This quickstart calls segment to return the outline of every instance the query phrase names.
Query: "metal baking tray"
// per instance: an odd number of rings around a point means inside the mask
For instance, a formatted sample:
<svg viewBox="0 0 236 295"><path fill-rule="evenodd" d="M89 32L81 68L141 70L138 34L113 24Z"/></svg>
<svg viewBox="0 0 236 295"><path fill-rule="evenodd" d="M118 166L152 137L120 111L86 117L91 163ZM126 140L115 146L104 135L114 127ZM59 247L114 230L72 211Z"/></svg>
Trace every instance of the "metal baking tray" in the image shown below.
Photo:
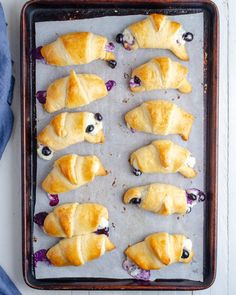
<svg viewBox="0 0 236 295"><path fill-rule="evenodd" d="M26 283L33 288L43 289L86 290L198 290L208 288L214 281L216 270L217 214L217 165L218 109L218 75L219 63L218 59L219 37L219 19L217 7L209 0L195 1L174 1L170 0L166 1L120 0L101 1L79 0L33 0L26 3L22 10L21 19L21 86L22 106L21 110L22 118L22 210L23 271L24 278ZM55 21L110 16L114 14L114 8L117 15L142 14L155 12L173 15L203 12L204 16L204 59L204 85L208 86L204 92L206 107L205 129L206 133L206 166L205 177L207 197L208 200L205 207L205 214L206 218L204 228L204 277L203 282L183 279L159 279L153 282L144 282L131 279L71 278L47 279L36 279L34 274L32 237L36 184L36 112L35 89L35 63L31 53L35 46L35 23L39 21Z"/></svg>

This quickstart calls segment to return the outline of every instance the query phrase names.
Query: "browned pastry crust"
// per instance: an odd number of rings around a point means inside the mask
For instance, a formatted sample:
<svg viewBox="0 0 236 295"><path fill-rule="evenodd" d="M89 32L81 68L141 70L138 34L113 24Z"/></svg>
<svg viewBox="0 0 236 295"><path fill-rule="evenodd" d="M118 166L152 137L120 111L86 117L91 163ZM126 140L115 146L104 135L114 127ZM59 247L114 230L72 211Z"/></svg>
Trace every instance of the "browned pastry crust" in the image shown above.
<svg viewBox="0 0 236 295"><path fill-rule="evenodd" d="M130 163L134 168L139 170L144 173L180 173L187 178L192 178L196 176L197 172L193 168L189 166L187 162L191 154L188 150L168 140L156 140L150 144L139 149L132 153L130 157Z"/></svg>
<svg viewBox="0 0 236 295"><path fill-rule="evenodd" d="M105 47L108 42L107 38L105 37L88 32L75 32L59 36L56 41L49 44L42 46L41 53L46 62L51 65L62 66L85 64L97 59L112 60L116 59L114 54L105 50Z"/></svg>
<svg viewBox="0 0 236 295"><path fill-rule="evenodd" d="M87 141L93 143L104 143L104 134L102 129L95 134L89 133L86 132L86 129L89 124L88 122L90 117L92 116L94 117L94 114L86 112L79 112L71 113L65 112L57 115L51 120L50 124L45 127L38 135L37 139L39 144L50 147L54 151L58 151L63 149L69 146L83 141ZM97 121L94 118L94 123Z"/></svg>
<svg viewBox="0 0 236 295"><path fill-rule="evenodd" d="M187 263L191 262L192 258L194 254L192 250L189 254L189 257L185 259L181 258L183 250L184 242L187 238L183 235L171 235L167 233L163 232L164 233L156 233L146 237L144 241L138 243L131 246L126 249L125 254L136 264L141 268L145 270L158 270L170 264L178 262Z"/></svg>
<svg viewBox="0 0 236 295"><path fill-rule="evenodd" d="M132 78L137 77L141 80L140 86L135 86L135 87L131 85L130 87L133 92L137 92L154 90L163 89L177 89L183 93L190 93L192 90L192 85L187 81L188 68L184 66L178 62L174 61L167 57L157 57L152 59L148 62L138 67L132 71Z"/></svg>
<svg viewBox="0 0 236 295"><path fill-rule="evenodd" d="M47 176L42 183L42 188L48 193L53 194L57 194L69 191L76 189L85 184L89 182L93 181L95 176L103 176L107 175L107 171L104 168L101 162L97 157L93 155L87 156L81 156L73 154L62 156L62 157L55 161L53 168Z"/></svg>
<svg viewBox="0 0 236 295"><path fill-rule="evenodd" d="M139 207L145 210L153 212L157 214L164 215L169 215L177 213L178 214L185 214L187 210L187 199L185 190L172 185L156 183L147 185L141 186L128 189L124 195L123 200L125 204L133 203L132 202L133 199L137 199L141 201Z"/></svg>
<svg viewBox="0 0 236 295"><path fill-rule="evenodd" d="M134 44L130 46L131 49L144 48L152 48L167 49L171 51L179 58L185 61L189 60L188 54L186 49L185 42L179 42L179 33L181 32L182 26L180 23L170 20L166 15L158 14L151 14L146 18L136 23L129 25L128 29L135 38Z"/></svg>
<svg viewBox="0 0 236 295"><path fill-rule="evenodd" d="M102 222L102 218L108 221L108 213L107 208L99 204L93 203L78 204L80 203L67 203L56 207L52 212L48 214L44 221L43 228L45 233L51 236L56 237L65 237L70 238L74 236L91 233L96 231Z"/></svg>
<svg viewBox="0 0 236 295"><path fill-rule="evenodd" d="M154 100L145 102L136 108L126 113L125 118L128 127L135 129L137 131L141 131L156 134L164 135L173 134L177 134L181 135L184 140L188 140L194 119L194 117L189 113L180 108L176 105L170 102L163 100Z"/></svg>
<svg viewBox="0 0 236 295"><path fill-rule="evenodd" d="M43 106L46 111L51 113L60 110L65 107L71 109L80 107L88 104L93 101L100 99L104 97L108 94L107 89L105 83L99 76L91 74L76 74L75 71L71 70L70 75L56 80L50 84L47 90L46 98L46 102Z"/></svg>
<svg viewBox="0 0 236 295"><path fill-rule="evenodd" d="M93 233L89 233L91 234L81 235L66 239L62 239L58 244L49 249L46 255L50 262L55 266L67 266L71 265L78 266L82 265L91 260L96 259L103 255L107 251L111 251L115 249L115 245L111 242L107 236L103 234L99 235Z"/></svg>

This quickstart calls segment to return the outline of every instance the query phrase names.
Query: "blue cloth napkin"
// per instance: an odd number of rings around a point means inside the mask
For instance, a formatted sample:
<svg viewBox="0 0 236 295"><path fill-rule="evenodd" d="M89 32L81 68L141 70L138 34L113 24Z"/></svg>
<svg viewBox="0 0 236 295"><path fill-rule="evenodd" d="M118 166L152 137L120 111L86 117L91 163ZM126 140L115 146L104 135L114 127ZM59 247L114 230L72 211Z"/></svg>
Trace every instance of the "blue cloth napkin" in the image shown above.
<svg viewBox="0 0 236 295"><path fill-rule="evenodd" d="M0 295L22 295L11 280L5 272L1 266L0 267Z"/></svg>
<svg viewBox="0 0 236 295"><path fill-rule="evenodd" d="M12 111L10 107L12 101L14 82L14 78L12 75L12 64L9 46L6 29L6 25L5 18L2 6L0 3L0 78L1 76L0 83L0 160L1 158L6 146L11 134L13 125L13 115Z"/></svg>

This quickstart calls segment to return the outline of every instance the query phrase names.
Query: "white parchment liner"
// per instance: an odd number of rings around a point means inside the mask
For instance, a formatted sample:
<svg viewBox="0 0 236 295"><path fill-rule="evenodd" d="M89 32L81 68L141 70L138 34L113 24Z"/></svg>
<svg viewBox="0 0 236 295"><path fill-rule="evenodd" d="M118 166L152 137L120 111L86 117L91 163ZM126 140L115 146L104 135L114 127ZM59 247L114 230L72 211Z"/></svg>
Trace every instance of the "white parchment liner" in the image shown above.
<svg viewBox="0 0 236 295"><path fill-rule="evenodd" d="M74 191L60 195L60 203L73 202L98 202L108 207L110 218L110 237L117 249L81 267L68 267L56 268L39 262L35 270L36 278L85 277L130 278L128 274L121 267L124 256L123 252L127 246L142 240L148 235L155 232L164 231L171 233L183 233L193 240L195 255L192 263L187 265L178 263L152 273L152 279L163 278L191 279L201 281L203 277L204 204L198 204L189 215L182 216L173 215L168 217L156 215L140 209L133 205L125 206L122 202L122 195L128 187L142 185L154 182L168 183L185 188L195 187L204 190L205 154L205 132L203 86L203 14L199 14L174 16L170 18L181 22L186 30L194 33L194 40L187 45L190 58L190 62L185 63L179 60L167 50L145 49L128 52L120 45L115 42L115 36L131 23L146 17L141 15L131 16L115 16L81 20L36 23L36 47L57 39L58 35L74 31L89 31L107 36L109 40L115 43L118 66L114 69L109 68L105 61L95 61L86 65L67 67L54 67L38 62L36 66L36 90L45 90L49 84L58 78L68 75L71 68L75 69L77 73L93 73L99 75L106 81L111 79L116 81L117 85L106 98L79 109L81 111L99 112L103 115L106 140L104 145L85 143L77 144L57 153L51 162L38 159L37 166L37 184L35 212L52 210L45 192L40 188L40 184L52 167L53 161L65 154L72 153L77 153L81 155L94 154L100 157L105 167L110 173L105 177L97 177L95 181ZM189 141L185 142L178 136L168 136L164 137L141 133L131 133L126 127L124 121L124 113L150 99L165 99L173 102L193 114L196 118ZM163 138L170 139L179 144L188 148L197 159L198 176L192 180L186 179L178 174L163 175L159 174L149 174L137 177L132 174L128 160L130 153L143 145L149 144L153 140ZM156 56L169 56L189 67L189 79L193 86L193 93L186 95L175 90L146 92L133 94L129 91L127 74L131 74L130 70ZM35 224L34 229L34 236L37 240L34 244L34 251L43 248L48 248L55 244L58 240L45 235ZM37 102L37 112L38 132L51 120L54 115L44 112L41 105Z"/></svg>

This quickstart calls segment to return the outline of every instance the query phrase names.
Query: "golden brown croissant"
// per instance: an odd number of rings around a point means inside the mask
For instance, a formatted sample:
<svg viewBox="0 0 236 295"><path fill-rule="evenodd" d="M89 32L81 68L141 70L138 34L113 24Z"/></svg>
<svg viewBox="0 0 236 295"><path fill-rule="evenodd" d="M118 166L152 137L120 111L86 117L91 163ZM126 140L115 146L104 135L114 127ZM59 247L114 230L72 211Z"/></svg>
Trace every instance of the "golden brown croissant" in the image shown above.
<svg viewBox="0 0 236 295"><path fill-rule="evenodd" d="M137 265L142 269L147 270L158 270L170 264L178 262L187 263L191 262L192 258L194 254L192 248L192 241L183 235L176 234L172 235L164 232L162 233L157 233L147 236L144 241L138 243L131 246L126 249L125 254Z"/></svg>
<svg viewBox="0 0 236 295"><path fill-rule="evenodd" d="M38 135L37 140L38 138L39 151L43 145L47 147L52 151L58 151L63 149L69 146L83 141L87 141L91 143L104 143L104 138L103 127L101 114L97 113L95 114L87 112L79 112L71 113L65 112L57 115L51 120L50 124L45 127Z"/></svg>
<svg viewBox="0 0 236 295"><path fill-rule="evenodd" d="M105 234L98 235L94 233L89 233L91 234L81 235L66 239L62 239L58 244L49 249L46 255L50 262L55 266L66 266L70 265L79 266L84 264L88 261L98 258L103 255L107 251L111 251L116 248L113 243L109 239Z"/></svg>
<svg viewBox="0 0 236 295"><path fill-rule="evenodd" d="M69 203L58 206L50 213L46 217L44 221L43 228L45 233L51 236L58 237L63 237L71 238L71 237L94 232L98 231L101 232L101 231L108 232L108 228L109 224L108 219L108 213L107 208L99 204L93 203L78 204L80 203Z"/></svg>
<svg viewBox="0 0 236 295"><path fill-rule="evenodd" d="M196 176L197 172L193 168L195 164L195 159L188 150L176 144L169 140L157 140L146 146L142 147L131 154L130 159L130 163L134 169L133 171L135 175L139 176L143 173L175 173L179 172L184 176L188 178L192 178Z"/></svg>
<svg viewBox="0 0 236 295"><path fill-rule="evenodd" d="M56 80L52 83L48 87L47 91L38 91L36 96L40 102L41 97L45 98L44 99L43 104L44 109L49 113L54 112L60 110L65 107L70 109L80 107L88 104L93 101L100 99L106 96L111 87L107 87L111 84L115 85L115 81L109 80L106 84L99 76L91 74L76 74L75 71L71 70L70 75Z"/></svg>
<svg viewBox="0 0 236 295"><path fill-rule="evenodd" d="M118 34L115 40L119 43L122 43L124 47L128 50L134 50L138 48L150 48L167 49L173 52L176 56L185 61L189 60L185 45L185 41L189 42L193 40L193 34L189 32L185 32L182 28L182 26L180 23L170 20L167 16L159 14L150 14L147 18L140 21L129 26L123 32L123 34Z"/></svg>
<svg viewBox="0 0 236 295"><path fill-rule="evenodd" d="M171 185L156 183L151 184L143 186L135 187L128 189L124 195L123 200L125 204L131 203L136 204L141 208L162 215L169 215L177 213L178 214L185 214L188 209L188 201L186 191L175 186Z"/></svg>
<svg viewBox="0 0 236 295"><path fill-rule="evenodd" d="M114 46L112 43L108 43L108 41L106 37L98 35L88 32L75 32L59 36L56 41L38 48L39 54L39 58L43 58L48 64L58 66L64 66L77 65L89 63L97 59L101 59L113 62L113 66L116 62L115 61L116 57L112 51L114 51Z"/></svg>
<svg viewBox="0 0 236 295"><path fill-rule="evenodd" d="M62 156L62 157L55 161L53 168L51 171L42 183L42 187L47 193L52 194L57 194L65 192L76 189L81 186L89 182L93 181L95 176L103 176L107 175L107 171L104 168L101 162L97 157L93 155L85 156L81 156L73 154Z"/></svg>
<svg viewBox="0 0 236 295"><path fill-rule="evenodd" d="M129 84L132 91L135 92L148 91L162 89L177 89L183 93L190 93L192 90L192 85L187 81L188 68L184 66L179 63L174 61L167 57L158 57L152 59L148 62L138 67L132 71L132 77Z"/></svg>
<svg viewBox="0 0 236 295"><path fill-rule="evenodd" d="M194 117L176 105L170 102L163 100L158 100L156 101L149 101L145 102L138 107L126 113L125 118L128 127L138 131L142 131L150 133L164 135L173 134L177 134L181 135L184 140L188 140L194 119Z"/></svg>

